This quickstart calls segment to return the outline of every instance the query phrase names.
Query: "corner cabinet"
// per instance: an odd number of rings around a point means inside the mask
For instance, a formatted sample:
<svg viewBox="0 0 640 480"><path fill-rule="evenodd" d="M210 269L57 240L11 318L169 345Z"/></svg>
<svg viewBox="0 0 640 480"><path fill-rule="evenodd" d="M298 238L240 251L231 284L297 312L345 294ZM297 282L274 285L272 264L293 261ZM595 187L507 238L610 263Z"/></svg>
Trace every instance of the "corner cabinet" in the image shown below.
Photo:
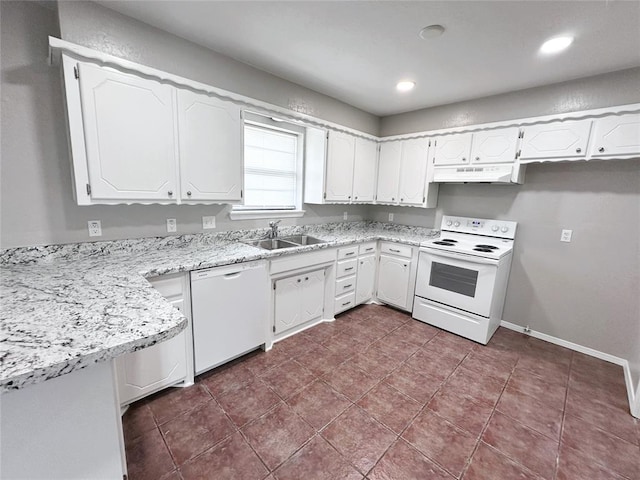
<svg viewBox="0 0 640 480"><path fill-rule="evenodd" d="M406 311L411 311L413 294L415 287L417 267L417 249L406 245L388 242L380 242L380 248L379 265L377 275L377 292L376 296L379 301L395 306Z"/></svg>
<svg viewBox="0 0 640 480"><path fill-rule="evenodd" d="M242 197L242 122L240 108L234 104L172 86L158 81L90 63L79 62L63 54L62 59L76 202L80 205L129 203L150 203L173 204L187 202L225 203L240 202Z"/></svg>

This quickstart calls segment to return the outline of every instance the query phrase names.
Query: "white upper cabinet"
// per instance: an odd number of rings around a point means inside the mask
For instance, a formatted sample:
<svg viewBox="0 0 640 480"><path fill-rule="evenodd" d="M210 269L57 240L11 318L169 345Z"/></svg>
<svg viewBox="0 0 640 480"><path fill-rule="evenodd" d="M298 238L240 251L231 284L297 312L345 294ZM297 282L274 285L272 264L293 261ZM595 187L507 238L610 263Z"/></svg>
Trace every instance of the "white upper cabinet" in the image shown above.
<svg viewBox="0 0 640 480"><path fill-rule="evenodd" d="M428 155L429 143L427 139L412 139L403 142L402 161L401 165L399 190L398 194L400 204L407 205L423 205L424 199L426 185L426 176L428 161Z"/></svg>
<svg viewBox="0 0 640 480"><path fill-rule="evenodd" d="M178 112L179 152L181 180L181 199L185 201L204 201L237 202L242 200L243 180L243 127L240 107L232 103L223 101L216 98L186 90L178 90L177 100Z"/></svg>
<svg viewBox="0 0 640 480"><path fill-rule="evenodd" d="M640 113L619 115L595 119L590 152L592 158L606 158L630 156L640 156Z"/></svg>
<svg viewBox="0 0 640 480"><path fill-rule="evenodd" d="M397 203L398 190L400 175L402 152L402 143L399 141L383 142L380 147L378 171L378 178L376 199L378 203Z"/></svg>
<svg viewBox="0 0 640 480"><path fill-rule="evenodd" d="M585 158L587 151L587 146L591 129L592 120L588 120L553 122L553 123L528 126L523 128L521 148L519 157L520 161L532 160L577 159Z"/></svg>
<svg viewBox="0 0 640 480"><path fill-rule="evenodd" d="M78 67L83 130L86 147L86 168L88 172L88 183L87 190L93 200L175 201L177 197L177 169L175 153L174 106L174 88L161 83L89 64L80 63Z"/></svg>
<svg viewBox="0 0 640 480"><path fill-rule="evenodd" d="M439 137L435 140L434 152L433 156L434 160L434 165L438 166L443 165L468 165L471 154L472 134L470 133L446 135Z"/></svg>
<svg viewBox="0 0 640 480"><path fill-rule="evenodd" d="M354 136L340 132L334 131L330 131L328 135L326 171L326 200L333 202L347 202L351 201L352 195L352 188L354 176L354 162L356 139Z"/></svg>
<svg viewBox="0 0 640 480"><path fill-rule="evenodd" d="M375 141L359 137L355 139L355 152L353 174L353 186L352 201L357 202L374 202L376 180L376 172L378 153L378 145Z"/></svg>
<svg viewBox="0 0 640 480"><path fill-rule="evenodd" d="M514 162L516 157L518 139L520 131L518 127L507 128L477 132L473 134L472 148L470 157L473 164L505 163Z"/></svg>

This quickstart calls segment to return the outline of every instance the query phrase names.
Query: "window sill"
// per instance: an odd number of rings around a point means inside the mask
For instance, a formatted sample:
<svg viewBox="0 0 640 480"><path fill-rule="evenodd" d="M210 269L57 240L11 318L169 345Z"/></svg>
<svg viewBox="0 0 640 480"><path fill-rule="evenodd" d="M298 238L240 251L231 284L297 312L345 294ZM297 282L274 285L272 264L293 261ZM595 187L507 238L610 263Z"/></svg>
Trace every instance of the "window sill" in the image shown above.
<svg viewBox="0 0 640 480"><path fill-rule="evenodd" d="M229 214L230 220L247 220L256 219L277 218L275 219L284 218L303 217L305 213L305 210L232 210Z"/></svg>

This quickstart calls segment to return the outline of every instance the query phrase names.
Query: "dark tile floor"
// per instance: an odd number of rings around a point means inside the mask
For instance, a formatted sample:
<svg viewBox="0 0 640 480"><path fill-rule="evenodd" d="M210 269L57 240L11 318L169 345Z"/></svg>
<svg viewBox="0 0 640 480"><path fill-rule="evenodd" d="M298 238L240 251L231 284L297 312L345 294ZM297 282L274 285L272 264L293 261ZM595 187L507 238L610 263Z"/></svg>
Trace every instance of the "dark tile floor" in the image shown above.
<svg viewBox="0 0 640 480"><path fill-rule="evenodd" d="M123 418L130 479L186 480L203 478L244 480L379 479L554 479L563 480L640 479L640 424L629 414L622 368L500 327L486 347L422 323L388 307L370 305L343 314L333 323L323 324L276 344L270 352L256 352L201 376L193 387L169 389L133 405Z"/></svg>

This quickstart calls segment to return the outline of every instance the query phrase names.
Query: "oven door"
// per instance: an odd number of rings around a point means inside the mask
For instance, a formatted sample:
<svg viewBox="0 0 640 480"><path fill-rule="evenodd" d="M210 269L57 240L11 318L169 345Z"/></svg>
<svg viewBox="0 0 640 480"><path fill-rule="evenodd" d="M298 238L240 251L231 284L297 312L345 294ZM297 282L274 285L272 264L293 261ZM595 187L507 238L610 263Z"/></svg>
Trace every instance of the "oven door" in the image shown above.
<svg viewBox="0 0 640 480"><path fill-rule="evenodd" d="M420 297L489 318L494 288L496 281L498 266L497 260L424 248L420 251L416 287L416 295Z"/></svg>

